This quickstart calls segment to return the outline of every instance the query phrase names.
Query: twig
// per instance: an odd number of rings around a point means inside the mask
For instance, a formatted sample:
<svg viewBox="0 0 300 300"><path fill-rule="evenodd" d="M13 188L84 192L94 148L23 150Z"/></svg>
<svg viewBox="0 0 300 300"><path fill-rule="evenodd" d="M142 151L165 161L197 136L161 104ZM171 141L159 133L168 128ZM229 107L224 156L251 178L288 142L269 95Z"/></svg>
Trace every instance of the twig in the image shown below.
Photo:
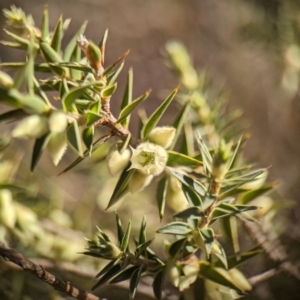
<svg viewBox="0 0 300 300"><path fill-rule="evenodd" d="M71 282L66 282L59 279L52 274L48 272L41 266L37 265L23 256L23 255L10 248L6 247L3 243L0 243L0 255L4 258L21 267L24 271L32 273L35 276L46 283L52 286L54 289L64 293L76 299L85 300L101 300L100 298L92 294L87 293L86 291L80 290L69 283Z"/></svg>

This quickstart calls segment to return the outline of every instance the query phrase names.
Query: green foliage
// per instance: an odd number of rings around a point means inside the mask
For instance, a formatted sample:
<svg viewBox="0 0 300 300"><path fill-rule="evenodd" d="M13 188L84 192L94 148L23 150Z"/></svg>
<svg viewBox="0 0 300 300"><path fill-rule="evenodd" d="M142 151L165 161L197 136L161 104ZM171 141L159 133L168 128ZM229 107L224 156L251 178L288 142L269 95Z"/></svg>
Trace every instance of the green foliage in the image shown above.
<svg viewBox="0 0 300 300"><path fill-rule="evenodd" d="M27 17L22 11L14 7L4 12L11 29L5 31L11 41L1 41L6 46L20 49L26 52L26 62L2 63L2 67L15 71L15 77L11 78L4 72L0 72L0 102L14 109L0 115L1 122L20 121L10 135L19 138L29 138L34 140L31 164L31 171L35 169L44 151L48 149L56 166L69 146L79 157L60 173L67 172L89 157L102 145L111 141L117 154L114 156L104 152L109 168L114 165L120 174L117 182L107 202L107 208L113 207L129 192L140 192L148 185L157 183L156 200L160 219L164 221L164 214L174 210L173 221L164 224L152 231L170 236L173 241L166 244L166 258L162 258L148 247L153 241L146 238L146 216L142 221L138 238L134 239L133 220L128 221L126 228L122 226L120 216L116 215L117 243L99 228L97 238L89 240L84 254L97 258L111 261L95 276L98 280L93 289L107 282L116 283L129 279L129 298L134 299L140 278L145 275L153 277L153 292L157 300L161 298L165 277L181 292L189 289L196 280L203 281L209 299L223 299L220 293L213 297L207 287L212 286L226 291L228 299L234 299L233 292L245 293L252 288L244 276L236 267L262 251L258 249L244 252L239 244L239 222L256 222L255 212L259 207L250 203L271 190L275 185L266 183L267 169L252 170L242 162L242 152L245 140L237 134L243 129L243 125L236 125L240 112L225 113L226 98L223 92L211 102L209 97L211 86L203 73L198 74L192 65L188 53L179 42L169 42L166 48L170 66L179 76L182 86L173 90L150 116L141 118L141 129L135 138L131 133L132 115L149 96L150 90L133 100L133 70L129 70L118 116L114 117L110 108L116 104L113 99L118 85L118 77L123 68L127 52L108 67L105 63L106 43L108 32L105 32L99 46L82 35L86 26L85 22L63 50L61 46L67 23L60 17L53 32L49 30L48 10L44 9L42 29L35 28L31 16ZM12 228L18 222L27 223L18 219L10 191L19 187L4 182L0 190L1 226ZM157 126L163 120L168 108L176 100L180 108L170 127ZM220 238L220 227L224 230L235 254L228 258L222 246L224 238ZM49 77L43 80L39 79L38 72L46 73ZM47 91L55 91L56 105ZM20 30L27 34L13 33L14 29ZM105 128L111 131L103 135ZM136 246L130 245L133 238ZM130 157L124 155L130 151Z"/></svg>

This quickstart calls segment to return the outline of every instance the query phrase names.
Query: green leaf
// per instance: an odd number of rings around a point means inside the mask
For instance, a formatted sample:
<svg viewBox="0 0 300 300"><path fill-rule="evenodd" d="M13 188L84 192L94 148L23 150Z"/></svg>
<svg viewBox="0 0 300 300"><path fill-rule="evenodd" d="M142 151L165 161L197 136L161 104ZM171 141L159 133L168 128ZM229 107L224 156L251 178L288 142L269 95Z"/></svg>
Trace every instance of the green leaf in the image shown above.
<svg viewBox="0 0 300 300"><path fill-rule="evenodd" d="M117 78L122 70L124 66L124 62L122 62L118 68L119 69L117 69L111 73L112 74L107 75L107 85L109 86L114 84Z"/></svg>
<svg viewBox="0 0 300 300"><path fill-rule="evenodd" d="M91 73L94 71L89 66L76 62L58 62L56 63L49 63L50 66L55 67L61 67L70 69L74 70L78 70L84 72ZM102 83L101 87L104 86L105 83L100 81L99 84L100 86L100 82Z"/></svg>
<svg viewBox="0 0 300 300"><path fill-rule="evenodd" d="M136 99L127 106L123 108L119 115L117 123L119 123L124 124L125 118L127 120L129 121L129 119L127 118L139 105L147 99L150 93L150 89L149 91L147 91L142 95ZM128 124L126 120L126 122L125 124Z"/></svg>
<svg viewBox="0 0 300 300"><path fill-rule="evenodd" d="M167 189L168 183L165 176L159 182L157 186L157 191L156 195L158 206L160 219L162 219L164 214L166 199Z"/></svg>
<svg viewBox="0 0 300 300"><path fill-rule="evenodd" d="M250 250L246 252L241 253L238 257L240 259L237 259L237 256L234 256L228 257L228 268L230 269L235 268L241 265L257 255L262 253L264 252L260 245L259 245L255 247L254 247Z"/></svg>
<svg viewBox="0 0 300 300"><path fill-rule="evenodd" d="M130 51L128 49L124 54L117 59L114 63L104 70L104 71L102 75L104 76L108 74L119 64L123 62L128 55Z"/></svg>
<svg viewBox="0 0 300 300"><path fill-rule="evenodd" d="M191 218L196 219L201 218L205 216L204 212L201 210L199 206L194 206L189 208L188 208L174 215L173 214L173 218L186 219Z"/></svg>
<svg viewBox="0 0 300 300"><path fill-rule="evenodd" d="M238 232L237 219L231 216L224 219L223 218L223 223L225 231L230 241L230 243L233 248L234 252L237 256L237 260L241 259L240 258L240 246L238 236Z"/></svg>
<svg viewBox="0 0 300 300"><path fill-rule="evenodd" d="M270 184L266 184L261 187L257 189L248 191L241 195L240 200L241 203L246 204L253 200L254 199L262 195L263 195L273 189L276 185L276 183L272 183Z"/></svg>
<svg viewBox="0 0 300 300"><path fill-rule="evenodd" d="M166 169L168 172L169 173L174 176L182 183L192 188L195 192L201 196L204 196L206 193L206 189L201 183L186 175L172 168L168 167Z"/></svg>
<svg viewBox="0 0 300 300"><path fill-rule="evenodd" d="M203 229L198 229L199 234L201 238L204 243L207 255L209 258L209 254L210 255L214 240L214 231L210 228L201 228Z"/></svg>
<svg viewBox="0 0 300 300"><path fill-rule="evenodd" d="M65 132L60 132L58 133L51 133L51 136L49 142L47 146L49 152L55 166L57 166L61 159L65 153L68 145L67 144Z"/></svg>
<svg viewBox="0 0 300 300"><path fill-rule="evenodd" d="M94 127L88 127L84 129L82 135L83 141L87 149L90 153L90 154L92 153L92 149L94 133Z"/></svg>
<svg viewBox="0 0 300 300"><path fill-rule="evenodd" d="M132 273L132 275L130 279L129 292L129 300L134 299L136 293L138 282L139 284L140 277L142 273L143 269L143 265L142 265Z"/></svg>
<svg viewBox="0 0 300 300"><path fill-rule="evenodd" d="M90 151L86 150L83 155L83 157L79 157L72 163L61 172L58 175L65 173L70 170L76 166L86 158L89 157L89 152ZM113 136L110 134L108 134L98 139L93 143L93 147L92 152L96 151L96 150L110 138Z"/></svg>
<svg viewBox="0 0 300 300"><path fill-rule="evenodd" d="M102 116L97 113L96 113L92 111L85 111L85 116L87 120L86 122L86 126L90 126L95 125L93 124L102 118Z"/></svg>
<svg viewBox="0 0 300 300"><path fill-rule="evenodd" d="M124 169L122 173L114 190L107 207L106 209L110 208L113 205L117 203L120 198L124 193L127 190L128 182L134 171L134 169L129 170L130 164Z"/></svg>
<svg viewBox="0 0 300 300"><path fill-rule="evenodd" d="M170 247L168 252L169 252L170 257L175 258L180 251L183 247L187 240L186 238L182 238L184 239L180 239L173 243Z"/></svg>
<svg viewBox="0 0 300 300"><path fill-rule="evenodd" d="M202 201L200 197L193 189L186 185L182 185L182 190L190 206L195 206L197 207L202 206Z"/></svg>
<svg viewBox="0 0 300 300"><path fill-rule="evenodd" d="M190 226L186 223L177 221L176 222L172 222L157 230L158 233L168 234L179 235L188 235L192 230Z"/></svg>
<svg viewBox="0 0 300 300"><path fill-rule="evenodd" d="M157 300L161 300L162 298L162 289L163 287L165 274L164 269L163 269L156 273L154 280L152 284L154 295Z"/></svg>
<svg viewBox="0 0 300 300"><path fill-rule="evenodd" d="M41 30L41 39L44 41L48 38L49 34L49 18L48 9L49 8L45 7L43 13L42 23Z"/></svg>
<svg viewBox="0 0 300 300"><path fill-rule="evenodd" d="M146 217L144 214L142 221L139 234L139 238L138 245L140 245L146 242Z"/></svg>
<svg viewBox="0 0 300 300"><path fill-rule="evenodd" d="M124 234L120 247L121 251L123 252L127 251L129 241L131 230L131 221L129 221L127 227L126 232Z"/></svg>
<svg viewBox="0 0 300 300"><path fill-rule="evenodd" d="M184 123L182 143L181 142L180 151L181 153L189 156L192 157L194 156L194 132L192 126L190 122L185 122L187 123ZM198 158L196 157L194 158L198 160ZM200 158L202 159L202 155Z"/></svg>
<svg viewBox="0 0 300 300"><path fill-rule="evenodd" d="M116 264L118 265L115 265L103 275L100 279L92 288L92 290L94 290L108 281L116 275L122 271L122 268L120 264Z"/></svg>
<svg viewBox="0 0 300 300"><path fill-rule="evenodd" d="M31 164L30 170L33 172L40 158L48 143L50 136L48 133L37 139L36 140L34 146L32 155Z"/></svg>
<svg viewBox="0 0 300 300"><path fill-rule="evenodd" d="M199 272L202 276L212 281L225 286L231 288L240 292L243 292L240 288L236 286L235 282L231 279L229 272L224 269L220 268L216 268L212 266L209 262L204 261L200 261L199 266L200 264Z"/></svg>
<svg viewBox="0 0 300 300"><path fill-rule="evenodd" d="M0 115L0 123L8 123L16 121L19 121L25 117L26 117L29 115L21 109L16 109L7 112Z"/></svg>
<svg viewBox="0 0 300 300"><path fill-rule="evenodd" d="M213 160L211 155L207 147L202 138L201 134L198 131L197 138L197 139L200 150L202 157L203 162L203 166L207 175L211 174L212 170L212 164Z"/></svg>
<svg viewBox="0 0 300 300"><path fill-rule="evenodd" d="M227 269L228 269L228 263L226 254L224 249L221 245L216 239L214 242L215 245L217 245L220 251L220 253L216 252L216 251L213 253L211 254L215 256L220 260L218 262L213 265L217 266L224 267Z"/></svg>
<svg viewBox="0 0 300 300"><path fill-rule="evenodd" d="M56 52L59 53L61 49L61 43L63 35L63 24L62 17L61 15L54 30L50 44L51 48Z"/></svg>
<svg viewBox="0 0 300 300"><path fill-rule="evenodd" d="M110 284L118 283L129 279L133 274L135 270L136 270L140 267L138 266L132 266L126 269L121 272L110 281Z"/></svg>
<svg viewBox="0 0 300 300"><path fill-rule="evenodd" d="M66 47L64 52L63 59L65 61L70 61L72 54L75 49L77 44L77 40L80 35L84 33L85 30L87 25L87 21L85 21L81 26L79 29L72 38Z"/></svg>
<svg viewBox="0 0 300 300"><path fill-rule="evenodd" d="M179 137L184 124L187 120L187 118L191 105L190 101L187 101L180 111L172 126L173 127L176 129L176 133L171 145L169 148L171 150L174 148Z"/></svg>
<svg viewBox="0 0 300 300"><path fill-rule="evenodd" d="M232 167L236 158L238 152L242 143L243 137L241 137L238 142L237 145L236 145L233 153L229 163L228 165L228 169L229 171Z"/></svg>
<svg viewBox="0 0 300 300"><path fill-rule="evenodd" d="M29 44L29 40L21 37L20 36L13 33L5 29L3 29L5 33L9 36L14 40L20 44L23 49L27 49Z"/></svg>
<svg viewBox="0 0 300 300"><path fill-rule="evenodd" d="M71 123L69 127L67 130L67 138L69 143L72 147L79 155L79 156L83 157L83 150L82 146L80 133L78 124L76 120L74 120L72 124Z"/></svg>
<svg viewBox="0 0 300 300"><path fill-rule="evenodd" d="M182 165L185 166L189 167L194 168L198 167L202 165L202 162L191 157L187 155L182 154L178 152L168 150L168 160L167 164L170 166Z"/></svg>
<svg viewBox="0 0 300 300"><path fill-rule="evenodd" d="M100 50L102 54L101 61L102 65L104 64L105 60L105 56L106 44L108 36L108 29L106 29L102 38L98 46L99 46Z"/></svg>
<svg viewBox="0 0 300 300"><path fill-rule="evenodd" d="M149 135L152 130L157 124L161 118L172 101L177 93L178 89L177 88L172 91L172 92L163 102L153 113L149 118L146 123L142 130L142 137L145 138Z"/></svg>
<svg viewBox="0 0 300 300"><path fill-rule="evenodd" d="M152 243L153 239L147 241L146 242L141 244L136 248L135 253L135 257L137 258L141 255L146 256L147 258L147 254L146 250L148 246Z"/></svg>
<svg viewBox="0 0 300 300"><path fill-rule="evenodd" d="M115 260L113 260L106 265L95 277L95 278L99 278L100 277L104 274L111 270L114 266L118 264L120 260L120 258L119 258Z"/></svg>
<svg viewBox="0 0 300 300"><path fill-rule="evenodd" d="M117 83L112 84L114 85L107 86L101 90L100 94L101 98L109 98L113 95L117 88Z"/></svg>
<svg viewBox="0 0 300 300"><path fill-rule="evenodd" d="M131 67L128 72L127 80L123 97L120 110L122 112L132 101L133 80L133 71ZM129 115L122 120L120 120L121 116L121 112L119 115L119 121L123 127L128 128L128 126L130 119Z"/></svg>
<svg viewBox="0 0 300 300"><path fill-rule="evenodd" d="M121 219L119 217L117 213L116 216L116 222L117 228L118 242L120 247L122 242L122 241L124 237L124 233L122 227Z"/></svg>

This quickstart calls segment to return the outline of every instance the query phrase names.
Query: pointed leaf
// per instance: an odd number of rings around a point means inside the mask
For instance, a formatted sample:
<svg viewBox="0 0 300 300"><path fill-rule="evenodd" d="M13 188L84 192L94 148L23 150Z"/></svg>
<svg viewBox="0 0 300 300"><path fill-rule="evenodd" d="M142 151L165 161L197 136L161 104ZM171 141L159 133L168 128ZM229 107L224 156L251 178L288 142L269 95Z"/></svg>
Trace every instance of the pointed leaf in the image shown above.
<svg viewBox="0 0 300 300"><path fill-rule="evenodd" d="M187 240L186 238L182 238L184 239L180 239L173 243L170 247L168 252L169 252L170 257L175 258L180 251L183 247Z"/></svg>
<svg viewBox="0 0 300 300"><path fill-rule="evenodd" d="M202 138L201 134L198 131L197 139L200 150L202 157L203 165L206 171L206 175L211 174L212 170L212 162L213 160L211 155L207 147Z"/></svg>
<svg viewBox="0 0 300 300"><path fill-rule="evenodd" d="M202 206L202 201L200 197L193 189L186 185L182 185L182 190L190 206L195 206L197 207Z"/></svg>
<svg viewBox="0 0 300 300"><path fill-rule="evenodd" d="M192 230L188 223L180 222L176 221L178 222L172 222L157 230L158 233L168 234L179 235L188 235Z"/></svg>
<svg viewBox="0 0 300 300"><path fill-rule="evenodd" d="M142 130L142 136L145 138L149 135L152 130L157 124L161 118L172 101L177 93L178 89L177 88L172 91L172 92L163 102L153 113L149 118L146 123Z"/></svg>
<svg viewBox="0 0 300 300"><path fill-rule="evenodd" d="M104 76L108 74L119 64L123 62L128 55L130 51L131 50L127 50L124 54L117 59L114 63L104 70L104 71L102 75Z"/></svg>
<svg viewBox="0 0 300 300"><path fill-rule="evenodd" d="M151 91L152 90L149 90L145 92L146 93L142 95L136 99L127 106L123 108L119 115L119 117L117 123L119 123L124 124L122 123L132 112L133 111L143 102L147 99Z"/></svg>
<svg viewBox="0 0 300 300"><path fill-rule="evenodd" d="M228 170L230 170L233 165L236 158L238 152L240 148L242 140L243 140L243 137L241 137L238 142L237 145L236 145L233 153L229 164L228 165Z"/></svg>
<svg viewBox="0 0 300 300"><path fill-rule="evenodd" d="M123 97L120 110L122 112L132 101L133 80L133 71L131 67L128 72L127 80ZM120 120L121 116L121 112L119 115L119 121L123 127L124 126L126 128L128 127L129 121L129 115L122 120Z"/></svg>
<svg viewBox="0 0 300 300"><path fill-rule="evenodd" d="M122 242L122 241L124 237L124 233L122 227L121 219L119 217L117 213L116 216L116 223L117 227L118 241L120 247Z"/></svg>
<svg viewBox="0 0 300 300"><path fill-rule="evenodd" d="M147 254L146 251L147 247L152 243L153 239L147 241L146 242L141 244L136 248L135 253L135 257L137 258L141 255L146 256L147 258Z"/></svg>
<svg viewBox="0 0 300 300"><path fill-rule="evenodd" d="M110 208L113 205L117 203L120 198L124 193L127 190L128 182L134 171L134 169L129 170L131 163L129 166L124 169L122 173L114 190L107 207L106 209Z"/></svg>
<svg viewBox="0 0 300 300"><path fill-rule="evenodd" d="M107 85L113 85L118 77L124 66L124 62L122 62L118 68L119 69L117 69L111 73L112 74L107 75Z"/></svg>
<svg viewBox="0 0 300 300"><path fill-rule="evenodd" d="M99 278L100 277L109 271L116 265L119 263L120 259L121 258L117 258L119 259L113 260L106 265L95 277L95 278Z"/></svg>
<svg viewBox="0 0 300 300"><path fill-rule="evenodd" d="M51 43L50 42L51 47L55 52L59 53L61 49L61 43L63 35L63 27L62 16L60 16L60 17L55 28L52 36Z"/></svg>
<svg viewBox="0 0 300 300"><path fill-rule="evenodd" d="M165 273L163 268L161 271L160 271L156 274L152 285L155 298L158 300L161 300L162 298L162 288L163 288Z"/></svg>
<svg viewBox="0 0 300 300"><path fill-rule="evenodd" d="M205 216L204 212L198 206L195 206L188 208L174 215L173 214L173 218L187 219L190 218L196 219L201 218Z"/></svg>
<svg viewBox="0 0 300 300"><path fill-rule="evenodd" d="M31 162L31 170L32 172L35 168L42 154L48 143L50 136L48 133L41 137L37 139L36 139L33 150Z"/></svg>
<svg viewBox="0 0 300 300"><path fill-rule="evenodd" d="M142 221L140 230L139 237L138 245L140 245L146 242L146 217L144 214Z"/></svg>
<svg viewBox="0 0 300 300"><path fill-rule="evenodd" d="M22 48L27 49L29 44L29 40L21 37L21 36L15 34L5 29L3 29L5 33L9 36L14 40L19 43L22 47Z"/></svg>
<svg viewBox="0 0 300 300"><path fill-rule="evenodd" d="M134 271L138 269L140 267L138 266L132 266L128 268L119 273L119 274L110 281L110 284L118 283L129 279L133 275Z"/></svg>
<svg viewBox="0 0 300 300"><path fill-rule="evenodd" d="M49 20L48 7L45 7L43 12L43 16L41 30L41 39L44 41L48 38L49 34Z"/></svg>
<svg viewBox="0 0 300 300"><path fill-rule="evenodd" d="M263 253L264 251L259 244L258 246L257 246L246 252L242 253L239 255L239 259L237 259L237 256L228 257L228 268L230 269L235 268L241 265L257 255Z"/></svg>
<svg viewBox="0 0 300 300"><path fill-rule="evenodd" d="M270 184L266 184L261 187L257 189L248 191L241 195L240 199L241 203L246 204L253 200L254 199L262 195L263 195L273 189L276 185L276 183L272 183Z"/></svg>
<svg viewBox="0 0 300 300"><path fill-rule="evenodd" d="M170 166L179 165L188 166L186 167L196 168L202 165L202 162L191 157L178 152L168 150L168 160L167 164Z"/></svg>
<svg viewBox="0 0 300 300"><path fill-rule="evenodd" d="M157 186L157 200L159 212L160 219L162 219L162 218L164 214L166 199L167 189L168 183L165 176L159 182Z"/></svg>
<svg viewBox="0 0 300 300"><path fill-rule="evenodd" d="M127 251L129 241L131 230L131 221L129 221L128 224L126 231L124 234L121 245L120 246L121 251L123 252Z"/></svg>
<svg viewBox="0 0 300 300"><path fill-rule="evenodd" d="M28 114L21 109L16 109L7 112L0 115L0 123L8 123L16 121L19 121L23 119L23 118L28 116Z"/></svg>
<svg viewBox="0 0 300 300"><path fill-rule="evenodd" d="M108 36L108 29L106 29L104 33L103 37L98 46L99 46L100 50L102 54L101 61L102 65L104 64L105 60L105 56L106 44Z"/></svg>
<svg viewBox="0 0 300 300"><path fill-rule="evenodd" d="M100 94L101 98L109 98L113 95L117 88L117 83L112 84L114 85L106 86L106 87L102 89Z"/></svg>
<svg viewBox="0 0 300 300"><path fill-rule="evenodd" d="M98 282L92 288L92 290L94 290L108 281L116 275L122 271L122 268L120 264L116 264L118 265L113 266L110 270L103 275Z"/></svg>
<svg viewBox="0 0 300 300"><path fill-rule="evenodd" d="M82 146L80 133L78 124L76 120L74 120L72 124L71 123L69 127L67 130L67 138L69 143L78 154L82 157L83 155L83 150Z"/></svg>
<svg viewBox="0 0 300 300"><path fill-rule="evenodd" d="M134 299L136 293L138 282L139 284L140 277L142 273L143 270L143 266L141 266L133 272L131 278L130 277L129 294L129 300Z"/></svg>
<svg viewBox="0 0 300 300"><path fill-rule="evenodd" d="M92 149L94 133L94 127L89 127L85 128L82 134L83 141L86 147L90 154L92 153Z"/></svg>
<svg viewBox="0 0 300 300"><path fill-rule="evenodd" d="M212 229L208 228L201 228L203 229L198 229L199 234L201 238L204 243L207 255L209 258L209 254L210 255L214 240L214 231Z"/></svg>

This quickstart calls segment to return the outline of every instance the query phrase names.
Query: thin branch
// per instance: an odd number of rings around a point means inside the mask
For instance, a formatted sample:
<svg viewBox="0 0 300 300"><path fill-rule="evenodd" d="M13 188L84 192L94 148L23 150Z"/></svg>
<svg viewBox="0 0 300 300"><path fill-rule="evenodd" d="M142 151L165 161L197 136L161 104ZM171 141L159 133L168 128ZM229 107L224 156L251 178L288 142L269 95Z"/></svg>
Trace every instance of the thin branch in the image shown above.
<svg viewBox="0 0 300 300"><path fill-rule="evenodd" d="M4 258L21 267L24 271L32 273L33 275L37 277L41 280L50 285L55 289L76 299L83 300L102 300L96 296L85 291L79 289L73 286L72 286L70 282L66 282L59 279L52 274L48 272L41 266L37 265L25 257L21 254L12 249L7 247L2 243L0 243L0 255Z"/></svg>

